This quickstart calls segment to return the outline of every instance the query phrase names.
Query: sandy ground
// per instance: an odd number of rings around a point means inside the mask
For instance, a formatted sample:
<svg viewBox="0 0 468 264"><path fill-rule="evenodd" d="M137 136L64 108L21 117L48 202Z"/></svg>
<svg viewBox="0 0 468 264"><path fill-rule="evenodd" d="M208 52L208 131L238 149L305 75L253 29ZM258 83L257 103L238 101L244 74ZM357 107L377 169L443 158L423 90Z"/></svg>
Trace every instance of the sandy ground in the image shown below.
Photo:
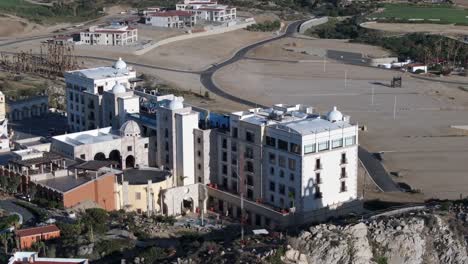
<svg viewBox="0 0 468 264"><path fill-rule="evenodd" d="M336 40L316 39L297 37L286 38L264 45L253 50L248 53L247 56L253 58L267 58L271 57L271 54L274 54L274 59L287 60L309 60L318 59L317 56L310 55L297 52L293 52L286 50L292 48L296 50L305 49L310 53L319 55L323 54L328 50L333 50L362 53L370 57L379 57L388 56L389 52L379 47L354 43L348 43L347 40Z"/></svg>
<svg viewBox="0 0 468 264"><path fill-rule="evenodd" d="M393 32L409 33L416 32L427 32L437 34L468 34L468 26L457 26L452 24L448 25L436 24L424 24L402 23L364 23L360 25L366 28L386 31Z"/></svg>
<svg viewBox="0 0 468 264"><path fill-rule="evenodd" d="M455 5L465 8L468 8L468 0L455 0L453 1Z"/></svg>
<svg viewBox="0 0 468 264"><path fill-rule="evenodd" d="M40 35L45 34L49 34L56 30L67 27L71 25L64 23L46 27L35 23L30 22L22 18L17 17L9 15L2 15L0 18L0 40L11 39L11 37L24 37Z"/></svg>
<svg viewBox="0 0 468 264"><path fill-rule="evenodd" d="M400 172L403 176L395 180L404 182L417 189L421 189L426 197L458 198L460 193L468 195L468 181L464 164L468 155L468 138L455 135L449 126L455 124L468 124L468 94L453 86L446 86L442 84L418 80L407 76L403 77L404 88L399 89L373 84L374 82L389 83L392 77L401 73L373 68L347 65L332 62L328 62L324 73L322 63L292 63L245 60L223 69L215 75L216 83L232 94L242 94L244 98L268 105L275 103L303 103L315 106L318 111L324 113L336 105L346 114L351 115L352 121L368 127L368 131L360 134L360 143L371 151L384 151L384 164L389 171ZM393 119L394 97L397 96L396 119ZM374 89L374 105L371 105L372 89ZM348 79L345 85L344 76L346 70Z"/></svg>

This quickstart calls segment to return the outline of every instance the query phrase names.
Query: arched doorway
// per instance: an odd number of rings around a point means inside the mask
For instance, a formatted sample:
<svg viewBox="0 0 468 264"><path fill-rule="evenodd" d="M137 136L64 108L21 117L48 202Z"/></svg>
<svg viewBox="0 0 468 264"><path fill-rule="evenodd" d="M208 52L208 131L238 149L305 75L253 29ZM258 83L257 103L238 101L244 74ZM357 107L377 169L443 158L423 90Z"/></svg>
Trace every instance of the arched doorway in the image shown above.
<svg viewBox="0 0 468 264"><path fill-rule="evenodd" d="M187 197L183 199L182 204L182 212L185 213L189 212L193 212L193 204L194 206L193 199L191 197Z"/></svg>
<svg viewBox="0 0 468 264"><path fill-rule="evenodd" d="M106 157L104 153L100 152L99 152L95 154L94 159L95 160L102 161L106 160Z"/></svg>
<svg viewBox="0 0 468 264"><path fill-rule="evenodd" d="M125 161L125 167L128 168L133 168L135 165L135 159L133 155L129 155L129 157L128 155Z"/></svg>
<svg viewBox="0 0 468 264"><path fill-rule="evenodd" d="M120 151L116 150L112 150L109 155L109 160L115 161L118 162L118 167L120 168L122 167L122 163L120 153Z"/></svg>

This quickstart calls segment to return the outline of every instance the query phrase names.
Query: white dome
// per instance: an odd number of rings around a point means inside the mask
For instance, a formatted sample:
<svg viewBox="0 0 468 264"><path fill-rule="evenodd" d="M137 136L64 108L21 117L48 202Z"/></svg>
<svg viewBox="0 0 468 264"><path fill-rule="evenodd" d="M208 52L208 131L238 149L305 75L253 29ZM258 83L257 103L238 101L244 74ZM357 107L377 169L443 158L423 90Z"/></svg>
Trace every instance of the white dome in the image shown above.
<svg viewBox="0 0 468 264"><path fill-rule="evenodd" d="M341 112L337 110L337 108L338 107L334 106L332 111L330 111L327 115L327 119L331 122L341 121L343 120L343 116Z"/></svg>
<svg viewBox="0 0 468 264"><path fill-rule="evenodd" d="M185 100L181 97L176 97L170 102L169 107L169 109L173 110L178 109L182 109L184 107L183 104L183 100Z"/></svg>
<svg viewBox="0 0 468 264"><path fill-rule="evenodd" d="M121 126L120 131L121 136L140 136L141 131L139 125L135 121L131 120L127 121Z"/></svg>
<svg viewBox="0 0 468 264"><path fill-rule="evenodd" d="M113 68L120 70L122 69L126 69L127 67L126 63L121 59L123 58L120 58L114 63Z"/></svg>
<svg viewBox="0 0 468 264"><path fill-rule="evenodd" d="M125 85L124 87L123 85L118 83L117 81L115 85L114 85L112 89L112 93L117 94L121 93L125 93L126 91Z"/></svg>

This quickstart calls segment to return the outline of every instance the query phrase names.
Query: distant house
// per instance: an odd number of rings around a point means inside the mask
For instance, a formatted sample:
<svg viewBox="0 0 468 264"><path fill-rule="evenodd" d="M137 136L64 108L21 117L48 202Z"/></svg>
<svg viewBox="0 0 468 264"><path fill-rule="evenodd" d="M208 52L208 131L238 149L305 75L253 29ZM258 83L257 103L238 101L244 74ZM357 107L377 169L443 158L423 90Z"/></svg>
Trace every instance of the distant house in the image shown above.
<svg viewBox="0 0 468 264"><path fill-rule="evenodd" d="M103 27L93 26L87 30L80 33L80 39L81 44L94 45L122 46L129 45L137 42L138 38L138 33L137 29L126 25L112 24L113 25Z"/></svg>
<svg viewBox="0 0 468 264"><path fill-rule="evenodd" d="M13 256L8 260L8 264L66 264L87 264L90 262L86 259L66 258L47 258L39 257L37 252L25 252L21 251L19 252L15 252Z"/></svg>
<svg viewBox="0 0 468 264"><path fill-rule="evenodd" d="M31 247L35 243L40 241L44 241L60 237L60 232L59 228L55 225L49 225L45 226L42 226L30 228L16 230L15 234L18 239L20 249L26 249Z"/></svg>
<svg viewBox="0 0 468 264"><path fill-rule="evenodd" d="M152 26L172 28L176 28L193 27L196 23L196 16L188 11L184 11L172 10L170 11L156 12L152 13L148 13L145 18L145 24L151 24Z"/></svg>
<svg viewBox="0 0 468 264"><path fill-rule="evenodd" d="M195 15L197 20L204 20L212 22L226 22L234 20L237 18L236 8L231 7L226 5L219 5L216 1L206 0L184 0L184 2L176 4L176 10L188 11Z"/></svg>

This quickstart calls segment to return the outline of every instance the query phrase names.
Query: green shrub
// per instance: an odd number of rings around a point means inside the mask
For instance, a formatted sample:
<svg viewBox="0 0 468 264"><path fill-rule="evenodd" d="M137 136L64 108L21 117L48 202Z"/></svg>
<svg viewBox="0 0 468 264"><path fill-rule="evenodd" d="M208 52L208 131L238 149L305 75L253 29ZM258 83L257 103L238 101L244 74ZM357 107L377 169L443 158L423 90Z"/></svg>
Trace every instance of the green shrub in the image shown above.
<svg viewBox="0 0 468 264"><path fill-rule="evenodd" d="M258 31L263 32L274 31L279 30L281 26L281 22L278 20L273 21L269 21L267 20L266 22L254 24L247 27L246 26L246 30L251 31Z"/></svg>

